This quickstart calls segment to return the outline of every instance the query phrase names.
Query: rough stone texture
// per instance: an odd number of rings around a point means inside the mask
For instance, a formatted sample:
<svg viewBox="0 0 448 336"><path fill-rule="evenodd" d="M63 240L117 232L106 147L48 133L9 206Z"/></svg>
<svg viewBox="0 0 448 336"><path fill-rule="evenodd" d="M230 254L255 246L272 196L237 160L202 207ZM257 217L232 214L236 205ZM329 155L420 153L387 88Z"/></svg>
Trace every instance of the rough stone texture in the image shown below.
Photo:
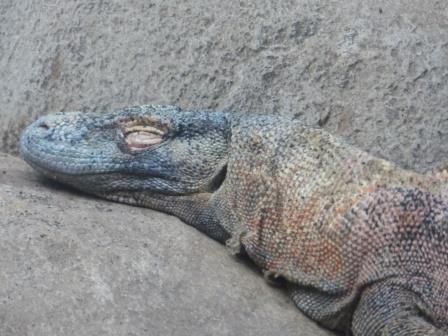
<svg viewBox="0 0 448 336"><path fill-rule="evenodd" d="M40 179L22 160L0 153L0 332L1 336L101 335L308 335L319 336L330 335L300 313L281 290L269 287L257 271L246 263L230 257L224 247L176 219L154 211L102 201L71 191L67 191L48 181Z"/></svg>
<svg viewBox="0 0 448 336"><path fill-rule="evenodd" d="M19 132L28 123L43 114L61 110L107 110L146 103L178 104L184 108L207 108L249 113L276 113L294 115L345 137L362 148L408 167L423 170L448 160L448 2L444 0L315 1L311 0L282 1L160 0L99 1L25 0L0 0L0 150L17 154ZM107 203L64 191L37 180L21 162L10 157L0 156L0 335L237 335L249 331L261 335L320 335L314 324L304 319L280 292L268 288L257 274L228 257L224 249L175 219L148 210Z"/></svg>
<svg viewBox="0 0 448 336"><path fill-rule="evenodd" d="M0 150L17 153L17 134L28 121L46 113L61 110L83 110L91 108L101 111L133 104L158 103L178 104L184 108L209 108L250 113L270 112L296 115L311 123L319 123L334 133L341 134L364 149L409 167L424 170L446 160L448 155L448 2L444 0L315 1L311 0L281 1L230 1L212 0L182 1L178 0L154 1L141 0L121 1L1 0L0 5L0 131Z"/></svg>

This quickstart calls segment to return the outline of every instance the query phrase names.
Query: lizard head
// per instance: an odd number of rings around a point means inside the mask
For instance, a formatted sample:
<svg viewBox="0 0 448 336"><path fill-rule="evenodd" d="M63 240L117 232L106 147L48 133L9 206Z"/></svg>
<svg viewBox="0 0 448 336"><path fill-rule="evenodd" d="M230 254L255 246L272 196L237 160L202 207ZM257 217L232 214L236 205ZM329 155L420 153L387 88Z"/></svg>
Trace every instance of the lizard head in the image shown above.
<svg viewBox="0 0 448 336"><path fill-rule="evenodd" d="M226 114L222 113L196 112L187 112L171 106L142 106L129 108L110 114L95 114L78 112L58 113L39 118L24 131L21 140L21 150L23 158L34 168L48 177L70 185L87 192L112 198L114 194L124 194L131 195L145 193L151 194L184 195L215 191L225 178L230 130Z"/></svg>

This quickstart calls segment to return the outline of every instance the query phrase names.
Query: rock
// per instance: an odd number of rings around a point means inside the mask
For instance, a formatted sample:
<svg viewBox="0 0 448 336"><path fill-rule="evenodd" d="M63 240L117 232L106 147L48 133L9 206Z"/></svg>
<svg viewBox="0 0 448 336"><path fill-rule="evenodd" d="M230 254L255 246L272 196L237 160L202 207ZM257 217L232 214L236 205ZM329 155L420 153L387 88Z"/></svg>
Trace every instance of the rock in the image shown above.
<svg viewBox="0 0 448 336"><path fill-rule="evenodd" d="M372 153L418 170L424 170L448 161L448 1L444 0L315 1L311 0L284 1L154 0L111 1L1 0L0 8L0 151L17 154L20 130L40 115L62 110L92 110L101 112L126 106L150 103L178 105L186 109L214 109L243 113L272 113L296 116L307 123L319 125ZM268 287L256 271L227 254L224 248L174 218L153 211L100 201L37 178L21 161L10 156L0 155L0 335L329 335L296 311L282 291Z"/></svg>
<svg viewBox="0 0 448 336"><path fill-rule="evenodd" d="M173 217L147 209L128 206L99 200L75 191L68 191L59 185L39 177L19 159L0 153L0 336L31 335L35 336L72 335L80 336L123 335L294 335L325 336L330 334L302 315L289 300L282 290L269 287L258 272L247 263L230 256L224 247Z"/></svg>
<svg viewBox="0 0 448 336"><path fill-rule="evenodd" d="M26 124L40 115L61 110L87 110L106 111L124 106L148 103L176 104L187 109L207 108L247 113L273 113L295 115L308 123L317 124L345 137L363 149L399 163L404 166L424 170L448 158L448 4L446 0L315 1L305 0L273 2L269 0L237 1L204 0L190 1L169 0L97 1L80 0L68 2L58 0L24 1L2 0L0 4L0 150L16 154L18 134Z"/></svg>

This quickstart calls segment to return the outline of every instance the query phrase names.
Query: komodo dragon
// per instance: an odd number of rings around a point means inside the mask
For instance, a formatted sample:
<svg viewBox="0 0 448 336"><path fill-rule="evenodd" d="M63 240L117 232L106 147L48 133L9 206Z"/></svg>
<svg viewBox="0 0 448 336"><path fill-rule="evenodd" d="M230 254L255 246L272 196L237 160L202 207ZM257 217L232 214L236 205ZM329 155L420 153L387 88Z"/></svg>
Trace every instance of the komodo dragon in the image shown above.
<svg viewBox="0 0 448 336"><path fill-rule="evenodd" d="M172 106L142 106L127 108L112 114L99 115L76 112L55 114L42 117L27 128L21 139L21 149L24 159L38 171L49 177L106 199L152 208L174 215L220 242L226 243L234 253L246 253L262 270L268 279L283 279L294 302L307 316L328 328L356 335L448 335L448 171L421 174L402 169L390 162L371 156L318 128L305 126L297 120L276 116L238 116L217 112L188 112Z"/></svg>

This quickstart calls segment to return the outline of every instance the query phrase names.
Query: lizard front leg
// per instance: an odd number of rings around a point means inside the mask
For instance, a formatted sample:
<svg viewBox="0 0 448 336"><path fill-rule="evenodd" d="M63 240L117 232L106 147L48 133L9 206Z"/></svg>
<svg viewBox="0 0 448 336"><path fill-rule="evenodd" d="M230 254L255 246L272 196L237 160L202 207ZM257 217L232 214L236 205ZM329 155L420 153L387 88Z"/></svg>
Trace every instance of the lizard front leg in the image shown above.
<svg viewBox="0 0 448 336"><path fill-rule="evenodd" d="M365 289L362 295L354 314L352 324L352 331L355 336L421 336L425 335L430 336L440 336L448 334L432 324L427 317L417 294L399 285L384 282L375 284Z"/></svg>

